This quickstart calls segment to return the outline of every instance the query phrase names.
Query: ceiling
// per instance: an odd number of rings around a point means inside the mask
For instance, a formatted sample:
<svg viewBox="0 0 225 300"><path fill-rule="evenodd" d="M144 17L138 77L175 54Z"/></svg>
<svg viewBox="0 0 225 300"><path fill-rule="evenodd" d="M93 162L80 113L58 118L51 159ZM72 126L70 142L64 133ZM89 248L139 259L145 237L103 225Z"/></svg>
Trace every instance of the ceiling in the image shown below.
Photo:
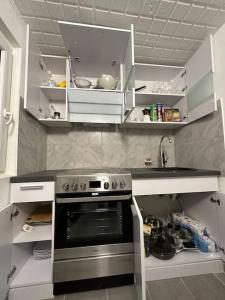
<svg viewBox="0 0 225 300"><path fill-rule="evenodd" d="M130 28L130 24L134 24L135 32L135 60L139 62L151 63L184 65L198 47L204 38L211 32L213 32L225 22L225 0L219 0L141 0L48 0L12 0L15 4L26 23L29 23L32 31L36 38L38 46L43 54L66 55L66 51L64 45L57 21L60 20L124 28Z"/></svg>

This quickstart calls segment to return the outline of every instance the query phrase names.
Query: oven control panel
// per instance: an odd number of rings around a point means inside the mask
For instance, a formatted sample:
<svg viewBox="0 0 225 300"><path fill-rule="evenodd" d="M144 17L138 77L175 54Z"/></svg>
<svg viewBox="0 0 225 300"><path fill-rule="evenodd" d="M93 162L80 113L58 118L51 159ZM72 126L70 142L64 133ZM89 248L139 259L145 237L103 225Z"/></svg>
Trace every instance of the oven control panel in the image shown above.
<svg viewBox="0 0 225 300"><path fill-rule="evenodd" d="M94 192L98 192L119 191L123 191L132 190L132 183L131 176L124 174L114 175L110 174L110 176L104 175L99 175L95 175L85 176L64 176L66 177L61 176L56 178L56 193L73 193Z"/></svg>

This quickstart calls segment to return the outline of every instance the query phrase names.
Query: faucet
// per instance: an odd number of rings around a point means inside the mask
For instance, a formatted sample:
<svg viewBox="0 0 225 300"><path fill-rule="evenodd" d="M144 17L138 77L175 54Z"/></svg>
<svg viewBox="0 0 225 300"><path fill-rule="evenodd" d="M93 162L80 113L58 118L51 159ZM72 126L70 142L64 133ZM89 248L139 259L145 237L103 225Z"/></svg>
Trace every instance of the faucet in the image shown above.
<svg viewBox="0 0 225 300"><path fill-rule="evenodd" d="M170 144L171 142L172 144L172 141L170 137L168 136L162 136L162 137L160 141L160 153L161 163L161 167L164 168L166 167L166 164L168 160L168 154L166 157L166 153L165 148L163 144L164 139L167 138Z"/></svg>

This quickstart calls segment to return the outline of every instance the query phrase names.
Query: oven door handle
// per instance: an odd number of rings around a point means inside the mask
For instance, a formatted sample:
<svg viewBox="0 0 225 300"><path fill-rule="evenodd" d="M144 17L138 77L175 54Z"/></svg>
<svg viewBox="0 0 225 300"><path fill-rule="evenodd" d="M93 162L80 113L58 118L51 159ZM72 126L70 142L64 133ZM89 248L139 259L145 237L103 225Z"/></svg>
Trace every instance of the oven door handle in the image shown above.
<svg viewBox="0 0 225 300"><path fill-rule="evenodd" d="M67 198L63 198L57 197L56 199L56 203L62 204L65 203L74 203L89 202L110 201L119 200L117 201L123 200L127 200L131 199L131 195L114 195L109 196L101 196L85 197L81 197Z"/></svg>

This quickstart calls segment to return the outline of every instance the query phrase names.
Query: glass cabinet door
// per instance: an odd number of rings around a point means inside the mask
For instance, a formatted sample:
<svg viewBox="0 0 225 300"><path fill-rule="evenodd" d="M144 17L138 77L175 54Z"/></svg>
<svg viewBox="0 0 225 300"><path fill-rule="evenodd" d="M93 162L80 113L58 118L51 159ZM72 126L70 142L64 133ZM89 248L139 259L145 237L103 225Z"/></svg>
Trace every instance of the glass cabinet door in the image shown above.
<svg viewBox="0 0 225 300"><path fill-rule="evenodd" d="M200 118L215 111L217 107L216 105L216 101L214 83L214 63L212 45L212 36L209 36L203 43L197 51L188 62L186 66L185 65L186 70L187 96L187 110L189 117L187 122L191 122Z"/></svg>

